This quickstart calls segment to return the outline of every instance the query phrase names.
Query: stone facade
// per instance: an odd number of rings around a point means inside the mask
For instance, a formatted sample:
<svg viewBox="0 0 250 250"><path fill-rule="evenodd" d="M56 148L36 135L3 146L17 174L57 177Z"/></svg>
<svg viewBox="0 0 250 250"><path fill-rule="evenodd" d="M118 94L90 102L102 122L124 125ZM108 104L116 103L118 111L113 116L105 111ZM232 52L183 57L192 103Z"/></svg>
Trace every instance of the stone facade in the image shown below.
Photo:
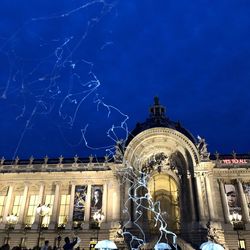
<svg viewBox="0 0 250 250"><path fill-rule="evenodd" d="M215 240L227 249L238 249L238 239L243 249L250 249L250 154L238 155L234 153L230 155L210 155L207 151L205 140L199 137L197 141L190 135L177 123L171 123L165 115L165 110L156 99L155 104L151 109L151 119L154 119L152 127L145 123L136 129L116 158L112 159L105 158L79 158L65 159L61 157L54 159L45 158L41 160L34 159L9 161L2 158L0 165L0 244L9 243L11 247L20 245L24 248L32 248L46 239L50 240L50 245L59 247L63 246L63 236L70 236L72 232L81 237L80 248L88 249L90 242L96 239L108 239L115 240L120 249L131 248L129 237L124 237L121 232L128 232L132 235L139 235L140 231L136 225L144 229L145 244L143 249L150 249L159 238L159 225L154 225L152 212L145 208L141 215L137 202L138 197L147 194L153 202L158 202L166 221L171 229L177 236L177 243L181 249L198 249L199 245L207 240L208 230ZM36 211L37 206L50 203L49 212L46 217L39 215ZM104 216L99 228L94 225L93 214L97 211L101 211ZM99 208L94 209L93 200L97 189L100 190L102 202ZM232 221L232 215L237 214L242 216L241 221ZM11 223L7 217L11 214L16 217L16 221ZM141 186L135 184L138 179ZM141 190L145 186L147 191ZM128 173L133 173L129 178Z"/></svg>

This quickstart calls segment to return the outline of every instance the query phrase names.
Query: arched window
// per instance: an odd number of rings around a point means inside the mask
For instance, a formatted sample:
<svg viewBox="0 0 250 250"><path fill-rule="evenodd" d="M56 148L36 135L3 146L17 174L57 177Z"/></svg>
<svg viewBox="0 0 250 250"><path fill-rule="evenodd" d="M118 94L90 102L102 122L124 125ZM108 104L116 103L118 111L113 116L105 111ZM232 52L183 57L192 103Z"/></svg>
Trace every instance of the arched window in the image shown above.
<svg viewBox="0 0 250 250"><path fill-rule="evenodd" d="M180 214L179 193L178 186L175 180L169 175L162 174L158 174L150 178L149 185L149 190L154 202L159 202L162 215L164 219L167 223L168 225L168 229L172 230L172 231L176 232L179 230L180 218ZM149 219L153 221L153 215L149 213Z"/></svg>

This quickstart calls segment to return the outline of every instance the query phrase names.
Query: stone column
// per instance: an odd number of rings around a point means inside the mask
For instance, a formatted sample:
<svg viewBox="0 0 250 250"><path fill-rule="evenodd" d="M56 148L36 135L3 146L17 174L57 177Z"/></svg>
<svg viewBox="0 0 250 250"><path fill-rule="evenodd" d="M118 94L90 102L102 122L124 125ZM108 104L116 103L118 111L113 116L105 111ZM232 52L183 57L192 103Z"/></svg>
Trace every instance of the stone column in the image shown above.
<svg viewBox="0 0 250 250"><path fill-rule="evenodd" d="M53 206L52 211L51 219L49 227L49 229L54 229L57 224L58 220L58 208L60 204L60 184L61 183L57 182L55 184L55 190Z"/></svg>
<svg viewBox="0 0 250 250"><path fill-rule="evenodd" d="M197 196L198 194L197 200L198 204L196 205L198 206L199 218L200 221L204 221L205 219L204 206L204 202L202 190L201 179L201 173L195 173L196 184L197 190Z"/></svg>
<svg viewBox="0 0 250 250"><path fill-rule="evenodd" d="M28 198L27 200L28 195L28 191L29 187L28 184L25 184L25 185L22 198L22 202L20 206L19 217L18 221L18 225L15 227L18 229L20 229L22 224L24 223L24 216L25 210L27 206Z"/></svg>
<svg viewBox="0 0 250 250"><path fill-rule="evenodd" d="M70 205L68 218L68 222L66 226L66 229L71 229L73 225L73 216L74 204L75 188L75 183L71 182L71 188L70 201Z"/></svg>
<svg viewBox="0 0 250 250"><path fill-rule="evenodd" d="M189 199L190 204L191 220L194 221L196 220L195 212L194 199L193 189L192 182L192 178L190 174L188 174L187 176L188 180L189 190L190 201Z"/></svg>
<svg viewBox="0 0 250 250"><path fill-rule="evenodd" d="M131 199L129 199L129 192L133 192L131 190L131 185L129 181L127 180L125 183L124 197L124 201L125 207L124 205L124 210L129 210L125 212L127 213L123 213L123 219L129 220L127 219L131 220L134 219L131 217L133 217L131 213L132 213L131 208ZM130 223L128 223L128 227L131 226Z"/></svg>
<svg viewBox="0 0 250 250"><path fill-rule="evenodd" d="M87 191L86 201L85 212L85 216L84 220L87 222L91 221L90 220L90 214L91 198L91 184L88 184Z"/></svg>
<svg viewBox="0 0 250 250"><path fill-rule="evenodd" d="M237 184L239 192L239 197L242 209L243 221L247 223L249 223L249 210L248 205L246 199L246 197L243 190L242 182L238 179L237 180Z"/></svg>
<svg viewBox="0 0 250 250"><path fill-rule="evenodd" d="M103 199L102 212L104 213L105 217L103 222L107 222L110 219L108 218L109 216L107 212L108 210L107 211L108 199L108 190L107 185L108 187L107 183L105 183L103 189Z"/></svg>
<svg viewBox="0 0 250 250"><path fill-rule="evenodd" d="M228 207L227 200L226 196L225 191L223 180L220 179L219 181L219 185L221 197L223 211L224 217L224 219L226 223L230 223L229 216L229 212Z"/></svg>
<svg viewBox="0 0 250 250"><path fill-rule="evenodd" d="M214 221L215 217L214 207L213 202L213 194L211 188L209 174L209 172L205 177L206 191L208 203L209 216L209 220L212 221Z"/></svg>
<svg viewBox="0 0 250 250"><path fill-rule="evenodd" d="M41 183L39 191L39 200L38 205L41 204L43 204L44 197L42 196L44 196L45 184L43 183ZM35 216L35 220L33 226L32 224L32 229L37 229L41 219L39 214L36 213Z"/></svg>
<svg viewBox="0 0 250 250"><path fill-rule="evenodd" d="M113 221L120 221L120 191L119 193L120 189L119 184L115 183L113 189L112 196L112 200L111 204L113 204L113 212L112 217Z"/></svg>
<svg viewBox="0 0 250 250"><path fill-rule="evenodd" d="M4 228L4 224L6 224L7 223L6 218L9 215L7 214L11 214L11 207L10 207L12 199L13 193L13 185L14 184L10 183L8 188L8 192L6 198L3 214L3 223L0 224L0 228Z"/></svg>
<svg viewBox="0 0 250 250"><path fill-rule="evenodd" d="M116 200L114 198L115 188L114 190L114 185L113 181L109 181L107 185L107 197L106 202L107 202L106 206L107 216L107 220L105 221L111 222L113 219L113 212L117 204L116 205Z"/></svg>

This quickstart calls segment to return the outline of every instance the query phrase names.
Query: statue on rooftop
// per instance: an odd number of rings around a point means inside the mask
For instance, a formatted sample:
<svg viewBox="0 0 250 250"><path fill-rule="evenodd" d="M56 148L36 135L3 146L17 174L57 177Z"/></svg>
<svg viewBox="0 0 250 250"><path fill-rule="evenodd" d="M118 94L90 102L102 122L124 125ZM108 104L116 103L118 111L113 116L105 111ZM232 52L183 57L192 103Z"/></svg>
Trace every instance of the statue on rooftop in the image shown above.
<svg viewBox="0 0 250 250"><path fill-rule="evenodd" d="M124 141L121 139L122 140L118 140L116 143L115 147L115 151L114 158L115 162L120 163L123 161L124 149Z"/></svg>
<svg viewBox="0 0 250 250"><path fill-rule="evenodd" d="M205 140L206 139L202 138L198 135L197 137L198 139L197 148L200 155L200 157L202 161L206 161L209 160L210 153L208 152L207 145L208 145Z"/></svg>

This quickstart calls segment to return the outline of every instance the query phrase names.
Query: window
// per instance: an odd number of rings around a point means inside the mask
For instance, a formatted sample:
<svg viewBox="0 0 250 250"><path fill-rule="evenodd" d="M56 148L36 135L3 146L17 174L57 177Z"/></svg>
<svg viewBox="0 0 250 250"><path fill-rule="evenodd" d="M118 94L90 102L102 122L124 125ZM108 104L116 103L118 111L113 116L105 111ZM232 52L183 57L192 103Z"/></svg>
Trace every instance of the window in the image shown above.
<svg viewBox="0 0 250 250"><path fill-rule="evenodd" d="M27 227L31 227L31 226L34 222L35 221L36 209L39 204L38 205L39 201L39 195L31 195L30 197L28 209L27 213L26 222L25 222Z"/></svg>
<svg viewBox="0 0 250 250"><path fill-rule="evenodd" d="M60 227L65 225L66 224L67 224L69 212L70 202L70 195L61 195L61 199L59 215L58 226Z"/></svg>
<svg viewBox="0 0 250 250"><path fill-rule="evenodd" d="M173 231L178 231L180 228L180 212L179 195L178 186L175 180L169 175L165 175L157 174L159 175L155 175L149 182L149 185L148 185L151 196L152 196L153 202L158 202L164 220L168 221L168 227ZM149 213L149 218L152 222L152 228L155 228L154 215L153 213Z"/></svg>
<svg viewBox="0 0 250 250"><path fill-rule="evenodd" d="M19 195L15 196L14 202L12 210L12 214L19 216L20 209L21 203L22 205L22 200L23 196Z"/></svg>
<svg viewBox="0 0 250 250"><path fill-rule="evenodd" d="M49 205L50 209L48 215L46 215L43 217L42 226L44 227L48 227L50 222L51 214L52 216L53 207L54 199L54 195L46 195L45 198L45 205Z"/></svg>

